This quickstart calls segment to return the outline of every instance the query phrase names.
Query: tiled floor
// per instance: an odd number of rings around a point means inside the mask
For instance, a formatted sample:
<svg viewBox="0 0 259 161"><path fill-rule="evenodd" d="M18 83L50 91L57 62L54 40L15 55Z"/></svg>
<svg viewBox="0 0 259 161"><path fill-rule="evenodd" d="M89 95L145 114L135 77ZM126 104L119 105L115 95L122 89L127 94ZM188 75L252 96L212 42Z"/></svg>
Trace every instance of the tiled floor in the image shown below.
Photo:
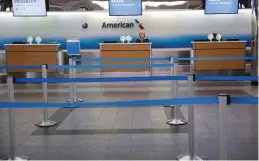
<svg viewBox="0 0 259 161"><path fill-rule="evenodd" d="M70 108L49 109L50 120L57 121L59 125L49 128L38 128L33 125L42 119L43 109L15 109L16 124L16 128L17 155L27 156L31 159L53 160L56 159L64 160L77 159L84 160L88 159L121 160L174 160L177 156L188 152L188 125L182 126L170 126L165 123L167 119L172 118L172 109L159 106L155 106L151 107L140 107L82 108L68 109ZM232 104L228 110L228 159L237 160L258 160L258 109L256 105L242 105ZM109 101L153 99L166 98L171 98L171 83L166 81L161 82L157 81L152 82L98 83L78 84L78 90L77 95L86 102ZM217 105L195 105L195 149L197 154L202 155L211 160L218 159L217 148L218 143L217 130ZM216 96L220 93L230 94L232 96L257 96L257 87L250 86L249 82L196 82L194 90L195 96ZM15 98L17 101L42 102L41 85L33 84L15 84ZM8 120L7 109L0 109L0 158L8 156L8 148L9 144L8 140ZM49 84L49 102L65 102L69 97L69 84ZM179 81L179 97L187 97L187 82L183 81ZM6 85L0 85L1 90L0 101L7 101ZM181 117L188 119L188 106L181 106Z"/></svg>

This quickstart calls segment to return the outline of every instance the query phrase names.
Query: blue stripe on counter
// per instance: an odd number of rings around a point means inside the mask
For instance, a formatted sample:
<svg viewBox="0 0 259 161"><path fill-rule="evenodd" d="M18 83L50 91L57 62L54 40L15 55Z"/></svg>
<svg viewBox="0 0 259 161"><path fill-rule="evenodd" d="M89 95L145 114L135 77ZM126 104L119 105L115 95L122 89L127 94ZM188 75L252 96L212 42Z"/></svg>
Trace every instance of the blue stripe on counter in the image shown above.
<svg viewBox="0 0 259 161"><path fill-rule="evenodd" d="M191 42L195 40L202 39L207 39L207 35L189 35L191 36L185 35L178 35L176 36L156 37L154 37L150 36L149 38L152 43L152 48L191 48L192 46ZM120 36L111 36L103 37L97 36L99 37L84 37L80 38L81 43L80 45L81 49L98 49L100 48L99 43L102 43L107 40L114 40L118 42L122 42L120 40ZM4 44L12 44L14 40L15 41L26 41L27 37L26 36L22 37L17 37L1 38L0 36L0 50L4 50ZM66 49L66 39L68 38L44 38L43 36L43 42L41 43L52 42L57 42L61 44L62 49ZM234 37L243 40L248 41L246 46L250 46L251 36L251 35L246 34L248 35L234 35ZM227 35L223 36L223 40L224 39L234 38L233 37L232 35ZM132 42L136 42L135 41L137 37L133 35L133 39Z"/></svg>

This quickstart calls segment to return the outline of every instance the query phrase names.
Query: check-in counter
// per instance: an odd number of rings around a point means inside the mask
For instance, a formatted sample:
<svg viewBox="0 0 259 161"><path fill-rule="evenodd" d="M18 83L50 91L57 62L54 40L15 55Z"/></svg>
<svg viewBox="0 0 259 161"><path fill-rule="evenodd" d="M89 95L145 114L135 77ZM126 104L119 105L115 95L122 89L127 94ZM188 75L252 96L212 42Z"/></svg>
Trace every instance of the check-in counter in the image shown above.
<svg viewBox="0 0 259 161"><path fill-rule="evenodd" d="M40 65L44 64L49 65L61 65L63 60L59 60L63 58L62 57L60 50L60 44L6 44L5 46L6 60L6 65L9 66L23 66ZM19 69L15 70L9 70L6 72L11 73L15 73L36 72L41 72L41 69ZM55 69L49 69L46 71L51 72L57 72L57 70Z"/></svg>
<svg viewBox="0 0 259 161"><path fill-rule="evenodd" d="M223 57L221 58L228 57L245 57L246 53L245 51L246 45L246 41L215 41L211 42L192 42L192 48L191 57L202 58L212 58ZM245 68L245 60L195 60L191 62L194 70L198 71L201 70L244 70Z"/></svg>
<svg viewBox="0 0 259 161"><path fill-rule="evenodd" d="M100 50L101 54L100 57L103 58L150 58L151 56L151 43L100 43ZM150 68L104 68L103 67L102 72L133 72L150 71ZM108 62L104 61L106 62L101 62L102 65L120 65L139 64L150 64L150 61L124 61L118 62L114 61L112 62Z"/></svg>

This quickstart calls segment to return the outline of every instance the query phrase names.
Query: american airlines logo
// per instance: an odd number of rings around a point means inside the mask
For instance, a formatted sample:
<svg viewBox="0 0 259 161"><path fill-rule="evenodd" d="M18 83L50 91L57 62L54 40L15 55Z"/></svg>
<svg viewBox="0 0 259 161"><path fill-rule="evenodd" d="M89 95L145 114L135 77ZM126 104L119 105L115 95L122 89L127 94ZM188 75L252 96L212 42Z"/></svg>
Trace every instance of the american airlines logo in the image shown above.
<svg viewBox="0 0 259 161"><path fill-rule="evenodd" d="M109 23L103 22L102 24L102 28L126 28L124 29L134 28L135 26L135 24L139 27L140 30L144 30L145 29L141 22L137 19L134 19L135 23L130 23L121 22L113 23ZM82 26L83 29L87 29L88 27L88 23L83 23Z"/></svg>
<svg viewBox="0 0 259 161"><path fill-rule="evenodd" d="M36 3L38 1L36 0L14 0L14 3Z"/></svg>

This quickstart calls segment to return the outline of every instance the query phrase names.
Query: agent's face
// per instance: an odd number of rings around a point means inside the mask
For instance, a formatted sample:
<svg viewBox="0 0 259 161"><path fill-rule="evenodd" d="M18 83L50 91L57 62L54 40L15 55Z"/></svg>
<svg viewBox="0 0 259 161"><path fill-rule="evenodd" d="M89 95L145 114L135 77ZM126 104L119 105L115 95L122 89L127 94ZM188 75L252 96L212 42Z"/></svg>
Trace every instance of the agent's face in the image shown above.
<svg viewBox="0 0 259 161"><path fill-rule="evenodd" d="M140 33L139 35L140 39L144 39L145 37L145 33Z"/></svg>

